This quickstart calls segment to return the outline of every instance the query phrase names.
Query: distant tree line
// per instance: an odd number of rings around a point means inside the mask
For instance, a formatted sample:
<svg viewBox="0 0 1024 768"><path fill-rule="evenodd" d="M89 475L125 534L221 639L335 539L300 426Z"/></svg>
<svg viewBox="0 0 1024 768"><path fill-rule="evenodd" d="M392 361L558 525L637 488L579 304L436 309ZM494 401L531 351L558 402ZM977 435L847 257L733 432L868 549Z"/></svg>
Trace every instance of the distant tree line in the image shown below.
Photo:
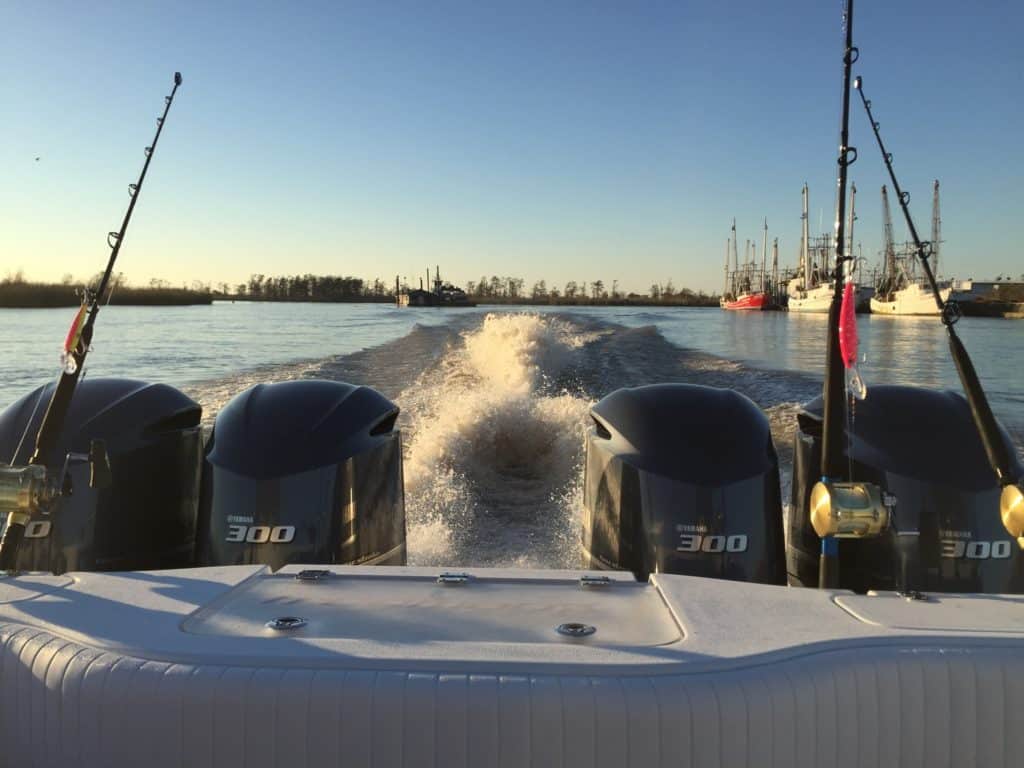
<svg viewBox="0 0 1024 768"><path fill-rule="evenodd" d="M676 289L671 280L663 284L653 284L647 294L628 293L621 291L617 280L612 280L610 286L602 280L569 281L561 288L556 285L550 285L544 280L537 280L527 292L523 279L515 277L483 276L477 281L471 281L466 284L466 293L481 303L579 304L661 304L687 306L718 306L718 296L688 289Z"/></svg>
<svg viewBox="0 0 1024 768"><path fill-rule="evenodd" d="M0 307L17 308L51 308L80 306L87 291L97 291L102 272L83 282L77 283L71 274L64 275L59 283L34 282L26 280L22 271L18 270L0 281ZM149 306L173 306L210 304L213 298L208 286L174 288L165 281L152 281L148 287L136 287L128 284L122 273L113 273L106 295L101 298L101 302L116 305Z"/></svg>
<svg viewBox="0 0 1024 768"><path fill-rule="evenodd" d="M236 284L220 282L213 285L197 280L175 287L167 280L152 278L145 287L131 287L122 273L115 273L111 281L112 303L162 304L167 303L206 303L217 298L258 301L331 302L382 302L395 300L395 286L378 278L371 280L350 276L304 274L287 276L251 275L248 281ZM672 281L652 285L646 295L621 291L617 280L569 281L561 287L538 279L528 290L523 278L508 276L483 276L477 281L469 281L464 288L471 298L481 304L531 304L584 305L651 304L689 306L718 306L718 296L674 287ZM58 284L28 283L20 270L0 280L0 306L70 306L78 303L84 287L95 289L102 274L97 274L80 283L67 273Z"/></svg>
<svg viewBox="0 0 1024 768"><path fill-rule="evenodd" d="M392 300L395 293L379 278L372 281L350 276L318 275L267 276L263 274L253 274L246 283L235 285L234 297L254 300L275 301L302 301L327 302L371 301ZM226 283L220 283L220 292L228 295L230 286Z"/></svg>
<svg viewBox="0 0 1024 768"><path fill-rule="evenodd" d="M563 287L548 284L546 280L538 280L527 290L524 278L494 275L482 277L465 285L466 294L479 303L522 304L659 304L689 306L718 306L718 296L685 289L676 289L671 280L663 284L652 285L648 294L627 293L620 290L617 279L608 284L601 280L568 281ZM253 273L247 282L236 285L232 294L229 284L221 283L214 292L237 299L271 301L355 302L392 301L395 295L394 285L377 278L372 281L350 276L321 276L310 274L287 276L270 276ZM401 290L407 290L408 285L402 284Z"/></svg>

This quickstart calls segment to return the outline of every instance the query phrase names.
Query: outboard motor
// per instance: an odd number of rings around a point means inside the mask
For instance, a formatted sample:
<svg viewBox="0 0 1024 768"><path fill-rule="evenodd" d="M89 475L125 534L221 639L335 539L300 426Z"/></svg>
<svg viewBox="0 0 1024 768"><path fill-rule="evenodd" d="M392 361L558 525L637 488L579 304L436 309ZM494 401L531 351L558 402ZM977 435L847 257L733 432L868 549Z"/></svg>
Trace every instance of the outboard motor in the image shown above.
<svg viewBox="0 0 1024 768"><path fill-rule="evenodd" d="M79 381L54 455L43 456L45 465L56 474L62 490L49 514L35 513L26 527L17 562L18 569L56 572L166 569L193 565L202 445L200 405L170 386L116 378L91 378ZM47 384L14 403L0 415L0 460L26 465L35 445L35 438L55 385Z"/></svg>
<svg viewBox="0 0 1024 768"><path fill-rule="evenodd" d="M584 489L583 556L585 568L630 570L643 582L652 571L777 584L785 584L782 518L778 463L767 418L751 400L732 390L685 384L661 384L614 391L594 406L591 412L594 423L587 437Z"/></svg>
<svg viewBox="0 0 1024 768"><path fill-rule="evenodd" d="M1011 593L1024 593L1024 553L1003 526L999 513L1000 488L987 460L966 400L960 394L902 386L873 386L865 400L854 405L847 452L853 478L880 486L890 513L890 526L880 536L866 539L838 539L839 587L862 592L869 590ZM806 405L798 415L787 562L791 584L817 586L820 540L809 520L809 496L820 475L822 419L822 402L819 398ZM1016 455L1008 435L1000 430L1011 457Z"/></svg>
<svg viewBox="0 0 1024 768"><path fill-rule="evenodd" d="M200 513L199 563L211 565L260 563L276 569L288 563L405 565L406 558L404 500L400 433L394 426L400 409L372 388L330 381L297 380L274 384L259 384L237 396L218 414L207 448Z"/></svg>

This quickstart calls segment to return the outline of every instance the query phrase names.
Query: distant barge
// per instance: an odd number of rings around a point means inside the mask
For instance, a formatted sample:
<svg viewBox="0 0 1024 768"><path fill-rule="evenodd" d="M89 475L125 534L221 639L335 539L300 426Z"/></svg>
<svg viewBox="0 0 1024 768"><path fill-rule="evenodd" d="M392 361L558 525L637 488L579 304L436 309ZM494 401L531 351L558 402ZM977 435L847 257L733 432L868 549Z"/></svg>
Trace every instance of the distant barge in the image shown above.
<svg viewBox="0 0 1024 768"><path fill-rule="evenodd" d="M423 283L421 278L419 289L400 288L399 276L396 276L396 305L400 307L476 307L475 303L471 301L464 290L441 280L438 267L436 267L435 277L433 281L433 290L423 289ZM429 269L427 275L428 285L430 281Z"/></svg>

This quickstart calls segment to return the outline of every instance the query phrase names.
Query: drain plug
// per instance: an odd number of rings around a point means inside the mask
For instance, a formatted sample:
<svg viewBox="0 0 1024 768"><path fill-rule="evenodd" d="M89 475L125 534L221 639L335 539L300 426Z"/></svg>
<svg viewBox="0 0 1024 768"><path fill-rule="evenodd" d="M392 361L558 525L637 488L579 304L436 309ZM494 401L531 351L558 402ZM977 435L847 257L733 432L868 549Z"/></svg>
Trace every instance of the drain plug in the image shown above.
<svg viewBox="0 0 1024 768"><path fill-rule="evenodd" d="M267 628L278 631L294 630L306 625L307 621L303 618L290 616L285 616L273 619L265 624Z"/></svg>
<svg viewBox="0 0 1024 768"><path fill-rule="evenodd" d="M594 626L576 622L570 622L561 624L556 627L556 631L560 634L571 637L585 637L593 634L597 631Z"/></svg>

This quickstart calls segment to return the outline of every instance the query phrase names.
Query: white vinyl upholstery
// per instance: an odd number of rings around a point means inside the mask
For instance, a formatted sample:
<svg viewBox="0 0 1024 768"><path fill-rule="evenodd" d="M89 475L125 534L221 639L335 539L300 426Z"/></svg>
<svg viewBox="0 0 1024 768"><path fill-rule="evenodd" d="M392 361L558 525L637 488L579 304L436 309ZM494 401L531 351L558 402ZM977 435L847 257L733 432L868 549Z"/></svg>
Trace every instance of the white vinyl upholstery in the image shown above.
<svg viewBox="0 0 1024 768"><path fill-rule="evenodd" d="M103 653L38 630L6 624L0 628L0 740L3 765L18 766L425 766L802 766L1021 766L1024 759L1024 659L992 648L953 652L887 646L821 653L721 672L627 677L458 674L174 664Z"/></svg>
<svg viewBox="0 0 1024 768"><path fill-rule="evenodd" d="M682 639L651 652L570 645L349 642L343 638L235 638L192 634L182 630L188 621L255 594L254 579L279 578L256 569L159 573L73 576L75 581L6 582L7 602L0 601L0 766L366 766L468 766L807 766L1024 766L1024 639L1014 631L895 630L851 616L831 593L660 576L655 587L680 625ZM330 593L297 582L290 608L301 612ZM965 611L966 601L936 600L927 621L941 626L943 611ZM1008 627L1020 619L1018 598L992 598L985 611L1003 603Z"/></svg>

